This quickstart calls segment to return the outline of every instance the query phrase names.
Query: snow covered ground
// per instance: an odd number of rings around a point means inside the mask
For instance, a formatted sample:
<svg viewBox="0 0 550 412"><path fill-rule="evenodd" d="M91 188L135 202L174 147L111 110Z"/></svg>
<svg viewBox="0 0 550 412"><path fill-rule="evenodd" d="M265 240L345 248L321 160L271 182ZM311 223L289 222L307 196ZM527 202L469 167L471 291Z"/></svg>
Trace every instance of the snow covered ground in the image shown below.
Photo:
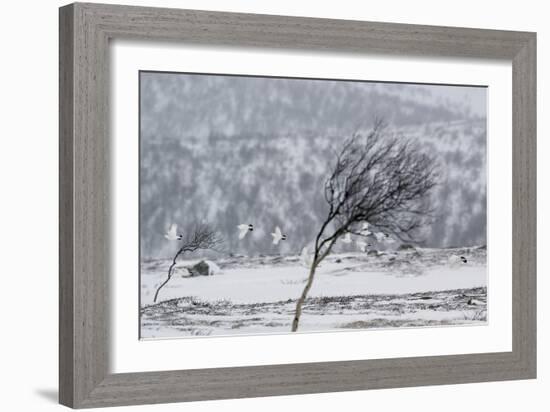
<svg viewBox="0 0 550 412"><path fill-rule="evenodd" d="M486 322L486 251L484 247L454 249L412 249L386 253L382 255L358 253L343 253L331 255L321 264L303 310L299 331L318 331L339 329L449 325ZM221 271L212 276L190 277L185 267L195 264L200 260L180 260L171 281L161 290L156 304L152 301L157 287L165 280L171 260L158 260L143 262L141 276L141 338L178 337L196 335L214 335L280 333L289 332L296 301L303 289L308 272L301 262L299 256L232 256L214 261ZM468 263L453 263L452 256L466 256Z"/></svg>

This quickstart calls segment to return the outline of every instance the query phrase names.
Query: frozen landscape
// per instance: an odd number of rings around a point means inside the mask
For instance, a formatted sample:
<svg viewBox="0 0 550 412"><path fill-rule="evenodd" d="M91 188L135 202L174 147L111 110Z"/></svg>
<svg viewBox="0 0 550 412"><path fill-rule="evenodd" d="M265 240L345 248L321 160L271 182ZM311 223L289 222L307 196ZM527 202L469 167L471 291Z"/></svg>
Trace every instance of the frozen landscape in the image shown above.
<svg viewBox="0 0 550 412"><path fill-rule="evenodd" d="M316 279L305 303L299 332L354 329L481 324L487 321L486 303L487 299L486 247L478 247L449 249L415 248L386 252L380 255L373 250L369 253L353 252L331 254L319 267ZM154 291L165 278L172 260L151 260L142 262L141 285L141 339L153 338L244 334L289 333L296 302L307 279L307 269L301 264L299 256L260 256L250 258L239 256L216 259L210 276L192 276L186 268L195 265L199 260L179 260L171 281L161 290L157 303L153 304ZM465 256L468 263L454 262L454 256Z"/></svg>
<svg viewBox="0 0 550 412"><path fill-rule="evenodd" d="M487 323L486 218L486 87L317 79L298 79L239 75L141 72L140 81L140 338L145 339L414 327L435 327Z"/></svg>

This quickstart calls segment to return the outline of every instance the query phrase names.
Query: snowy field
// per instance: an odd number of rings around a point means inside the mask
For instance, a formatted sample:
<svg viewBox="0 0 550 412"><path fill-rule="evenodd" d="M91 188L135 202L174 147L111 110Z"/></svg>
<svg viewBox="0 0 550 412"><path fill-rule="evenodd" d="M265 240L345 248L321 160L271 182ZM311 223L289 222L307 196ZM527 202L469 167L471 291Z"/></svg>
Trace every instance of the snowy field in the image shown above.
<svg viewBox="0 0 550 412"><path fill-rule="evenodd" d="M486 298L487 294L486 251L484 247L452 249L411 249L381 254L348 253L332 254L321 264L305 304L299 328L299 332L373 328L434 326L481 323L486 321ZM155 291L165 279L171 260L154 260L141 262L141 337L145 339L194 336L274 333L286 333L290 331L296 301L304 288L308 271L302 264L299 256L260 256L255 257L235 256L222 258L214 261L217 267L212 276L191 276L187 268L200 260L179 260L171 281L160 291L157 303L153 303ZM468 263L456 262L455 256L465 256Z"/></svg>

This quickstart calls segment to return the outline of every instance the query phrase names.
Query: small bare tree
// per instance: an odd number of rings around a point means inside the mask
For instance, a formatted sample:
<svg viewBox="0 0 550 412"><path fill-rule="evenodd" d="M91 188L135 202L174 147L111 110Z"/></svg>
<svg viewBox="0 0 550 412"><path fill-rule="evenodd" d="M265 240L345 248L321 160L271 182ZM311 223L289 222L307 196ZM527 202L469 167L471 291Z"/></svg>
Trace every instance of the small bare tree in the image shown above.
<svg viewBox="0 0 550 412"><path fill-rule="evenodd" d="M178 258L185 253L191 253L200 250L212 250L217 251L218 246L222 244L222 239L218 234L210 225L202 223L194 226L192 230L188 231L186 235L180 239L181 245L174 257L171 265L168 270L167 278L157 289L154 298L154 302L156 303L160 290L170 281Z"/></svg>
<svg viewBox="0 0 550 412"><path fill-rule="evenodd" d="M324 196L328 206L328 213L315 239L308 279L301 295L297 302L292 327L293 332L298 329L302 308L313 283L317 267L329 254L339 238L347 233L362 235L360 225L366 222L373 227L392 235L403 241L415 241L415 232L429 221L432 211L429 204L429 194L437 182L439 176L435 160L421 151L412 140L386 133L384 122L376 121L372 130L366 135L354 134L344 144L339 153L324 186Z"/></svg>

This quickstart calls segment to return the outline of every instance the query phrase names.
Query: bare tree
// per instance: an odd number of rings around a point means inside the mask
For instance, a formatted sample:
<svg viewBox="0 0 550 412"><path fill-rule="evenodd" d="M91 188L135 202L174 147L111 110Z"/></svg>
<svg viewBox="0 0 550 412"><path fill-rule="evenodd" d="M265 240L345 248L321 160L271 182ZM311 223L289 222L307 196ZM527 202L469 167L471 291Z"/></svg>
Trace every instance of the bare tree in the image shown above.
<svg viewBox="0 0 550 412"><path fill-rule="evenodd" d="M435 160L420 150L419 146L409 139L389 134L382 121L377 121L368 135L354 134L344 144L339 153L324 186L324 196L328 206L328 213L315 239L308 279L301 295L297 302L292 327L292 332L297 331L303 305L315 278L316 269L331 251L339 237L347 233L362 235L360 225L367 222L373 227L392 235L403 241L414 242L417 231L429 221L432 211L429 204L429 194L437 182L439 176Z"/></svg>
<svg viewBox="0 0 550 412"><path fill-rule="evenodd" d="M194 226L192 230L188 231L186 235L179 241L182 242L181 246L173 258L172 263L168 270L167 278L157 289L154 298L154 302L156 303L160 290L167 284L173 275L173 271L179 257L185 253L191 253L200 250L211 250L218 251L218 246L222 244L222 239L218 234L210 225L201 223Z"/></svg>

